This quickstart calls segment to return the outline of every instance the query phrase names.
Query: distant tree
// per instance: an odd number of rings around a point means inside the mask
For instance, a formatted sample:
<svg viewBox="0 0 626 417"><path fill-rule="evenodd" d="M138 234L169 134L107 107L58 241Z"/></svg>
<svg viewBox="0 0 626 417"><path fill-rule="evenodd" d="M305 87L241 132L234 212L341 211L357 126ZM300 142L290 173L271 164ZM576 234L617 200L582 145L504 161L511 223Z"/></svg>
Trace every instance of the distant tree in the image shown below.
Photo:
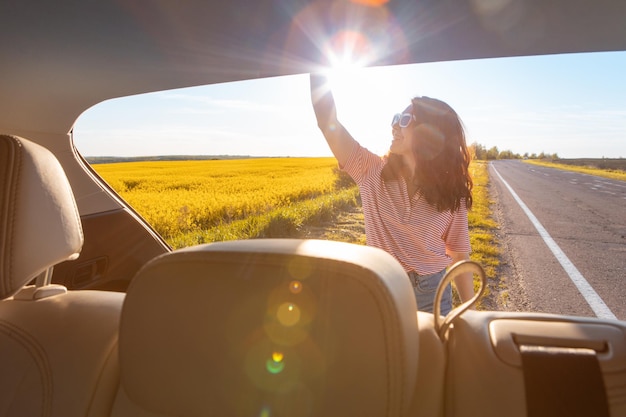
<svg viewBox="0 0 626 417"><path fill-rule="evenodd" d="M481 160L486 160L487 152L484 146L475 142L469 146L469 148L472 159Z"/></svg>
<svg viewBox="0 0 626 417"><path fill-rule="evenodd" d="M497 147L495 146L494 146L487 151L486 159L489 160L494 160L498 159L499 151Z"/></svg>
<svg viewBox="0 0 626 417"><path fill-rule="evenodd" d="M470 159L473 160L477 159L476 154L476 149L477 143L475 142L472 143L468 145L468 150L470 154Z"/></svg>
<svg viewBox="0 0 626 417"><path fill-rule="evenodd" d="M515 159L519 156L515 154L510 150L504 150L506 151L501 151L498 156L498 159Z"/></svg>
<svg viewBox="0 0 626 417"><path fill-rule="evenodd" d="M489 149L487 149L484 145L474 142L468 146L469 151L472 159L477 160L486 160L509 159L521 159L522 156L510 150L499 151L499 149L495 146ZM523 154L527 159L528 153Z"/></svg>

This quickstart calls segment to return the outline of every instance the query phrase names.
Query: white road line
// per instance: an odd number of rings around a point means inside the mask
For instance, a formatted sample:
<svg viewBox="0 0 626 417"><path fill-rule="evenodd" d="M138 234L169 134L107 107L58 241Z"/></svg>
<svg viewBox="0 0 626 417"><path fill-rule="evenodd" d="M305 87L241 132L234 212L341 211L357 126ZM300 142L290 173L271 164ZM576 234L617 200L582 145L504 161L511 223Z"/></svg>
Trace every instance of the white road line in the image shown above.
<svg viewBox="0 0 626 417"><path fill-rule="evenodd" d="M492 164L494 171L533 224L536 229L548 247L552 252L572 281L598 318L605 319L616 319L616 317L579 271L551 237L531 211L514 191L510 185L505 181Z"/></svg>

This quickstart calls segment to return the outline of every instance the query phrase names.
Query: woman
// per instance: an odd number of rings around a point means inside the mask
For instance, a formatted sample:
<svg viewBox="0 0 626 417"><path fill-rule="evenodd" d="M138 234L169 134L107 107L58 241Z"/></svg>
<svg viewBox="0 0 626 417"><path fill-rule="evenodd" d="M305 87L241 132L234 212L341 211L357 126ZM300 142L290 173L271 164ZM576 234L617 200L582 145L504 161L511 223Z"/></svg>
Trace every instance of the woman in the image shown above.
<svg viewBox="0 0 626 417"><path fill-rule="evenodd" d="M367 244L381 248L393 255L403 266L412 282L419 311L432 312L436 288L443 277L448 266L458 261L469 259L470 248L467 213L472 203L472 182L468 170L470 158L461 121L455 111L442 101L425 97L415 97L403 112L393 117L392 124L393 137L388 154L381 158L359 145L337 119L334 99L324 76L312 74L310 78L312 103L319 126L341 168L347 172L359 186L362 200ZM462 301L468 301L473 295L473 276L469 273L456 278L455 283ZM451 289L448 285L442 299L441 312L446 315L452 308Z"/></svg>

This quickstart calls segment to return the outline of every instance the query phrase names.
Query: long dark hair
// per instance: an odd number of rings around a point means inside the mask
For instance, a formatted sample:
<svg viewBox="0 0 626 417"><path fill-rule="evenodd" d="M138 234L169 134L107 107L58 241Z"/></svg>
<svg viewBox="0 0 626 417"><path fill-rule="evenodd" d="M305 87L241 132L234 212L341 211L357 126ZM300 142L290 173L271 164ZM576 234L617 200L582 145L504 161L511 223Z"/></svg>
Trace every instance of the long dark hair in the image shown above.
<svg viewBox="0 0 626 417"><path fill-rule="evenodd" d="M413 97L412 102L412 112L416 118L411 125L414 130L414 140L412 146L413 155L416 161L416 170L412 180L418 191L425 199L439 211L449 210L453 212L459 209L463 198L469 210L473 202L472 193L473 183L469 170L471 158L466 142L464 129L461 120L457 114L449 105L442 101L427 97ZM389 154L386 164L382 172L383 181L397 180L401 174L403 162L401 155Z"/></svg>

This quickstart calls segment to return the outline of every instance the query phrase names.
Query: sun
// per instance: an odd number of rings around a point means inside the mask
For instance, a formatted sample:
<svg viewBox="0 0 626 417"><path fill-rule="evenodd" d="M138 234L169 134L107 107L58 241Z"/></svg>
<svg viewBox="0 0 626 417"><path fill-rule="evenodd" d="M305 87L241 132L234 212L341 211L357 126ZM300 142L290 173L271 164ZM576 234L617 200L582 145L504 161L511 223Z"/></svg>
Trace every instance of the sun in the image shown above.
<svg viewBox="0 0 626 417"><path fill-rule="evenodd" d="M360 83L362 70L371 63L372 50L372 46L367 37L360 32L349 30L343 30L338 32L329 39L324 49L324 54L328 66L324 72L328 80L328 87L332 90L334 95L342 101L350 101L350 97L358 97L358 89L364 87ZM352 102L352 106L360 104L357 102Z"/></svg>
<svg viewBox="0 0 626 417"><path fill-rule="evenodd" d="M343 30L336 33L328 42L324 52L329 65L332 71L338 71L364 67L371 63L372 59L372 45L368 38L360 32L349 30Z"/></svg>
<svg viewBox="0 0 626 417"><path fill-rule="evenodd" d="M320 72L324 74L327 80L325 87L331 90L335 99L338 117L344 125L370 149L383 154L387 149L388 143L380 138L389 138L388 115L397 111L396 106L387 104L389 95L398 90L393 77L387 77L385 68L376 65L379 61L381 51L378 42L370 39L360 31L352 30L342 30L327 38L325 42L320 48L324 58L324 67Z"/></svg>

